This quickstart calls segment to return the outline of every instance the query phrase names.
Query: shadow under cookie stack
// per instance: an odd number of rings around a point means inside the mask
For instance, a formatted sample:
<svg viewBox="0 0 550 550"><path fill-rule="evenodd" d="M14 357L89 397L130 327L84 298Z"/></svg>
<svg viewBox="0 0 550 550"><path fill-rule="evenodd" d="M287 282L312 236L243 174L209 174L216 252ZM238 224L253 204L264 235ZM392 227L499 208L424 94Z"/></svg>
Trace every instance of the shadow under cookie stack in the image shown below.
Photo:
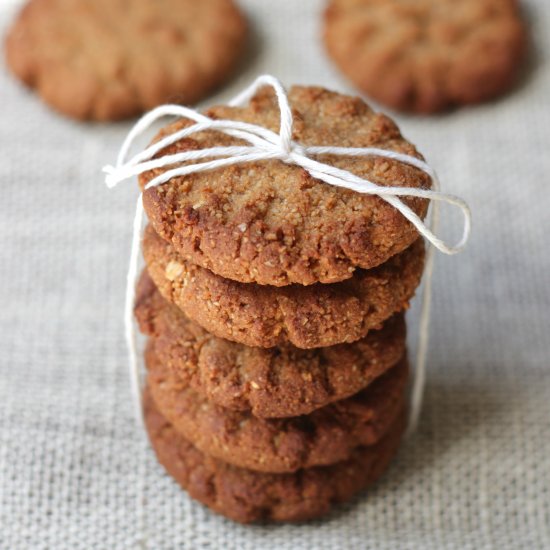
<svg viewBox="0 0 550 550"><path fill-rule="evenodd" d="M406 357L404 312L422 277L425 245L415 230L395 209L376 196L363 195L317 181L301 168L272 160L181 176L143 192L143 204L150 221L142 241L146 268L138 285L135 312L141 331L149 336L145 357L148 374L144 397L145 419L151 442L160 462L191 496L235 521L299 521L324 515L334 503L346 501L377 479L384 472L398 448L406 421L408 366ZM288 93L295 120L293 138L301 144L384 148L420 157L388 117L373 112L363 101L317 88L295 87ZM380 184L429 188L429 178L418 169L397 161L373 157L352 158L327 156L323 160ZM245 108L218 106L205 113L213 118L247 121L278 131L278 109L273 92L263 88ZM171 145L162 154L236 143L235 139L209 130ZM412 198L405 201L421 218L426 214L427 201ZM162 130L159 138L191 124L181 119ZM142 186L159 174L158 170L139 177Z"/></svg>

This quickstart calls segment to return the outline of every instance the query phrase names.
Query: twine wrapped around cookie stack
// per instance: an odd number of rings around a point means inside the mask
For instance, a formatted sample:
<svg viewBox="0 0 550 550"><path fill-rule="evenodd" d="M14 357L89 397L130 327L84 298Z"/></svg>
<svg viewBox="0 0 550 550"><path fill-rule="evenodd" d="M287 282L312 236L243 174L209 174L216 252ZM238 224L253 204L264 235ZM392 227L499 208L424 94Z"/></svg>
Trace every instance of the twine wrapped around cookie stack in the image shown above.
<svg viewBox="0 0 550 550"><path fill-rule="evenodd" d="M191 495L213 509L237 521L295 521L321 516L335 503L345 501L381 476L394 456L406 424L408 367L403 314L420 281L426 253L421 234L442 251L453 254L463 246L469 233L469 211L460 199L439 192L435 175L387 117L373 112L361 100L314 88L293 88L288 95L273 77L263 77L228 106L215 107L205 115L173 105L158 109L139 122L122 148L117 167L107 169L109 186L139 174L144 193L138 202L129 286L127 319L134 387L141 397L142 388L136 370L131 315L134 309L141 331L150 337L145 352L147 379L142 401L146 428L160 463ZM463 238L455 248L443 244L422 221L428 209L428 199L444 200L463 209L466 221ZM158 117L176 113L182 117L161 131L154 144L127 162L126 157L133 140ZM142 241L146 266L134 295L143 207L150 219ZM418 413L424 371L417 373L412 416ZM425 329L419 357L423 363L427 333Z"/></svg>

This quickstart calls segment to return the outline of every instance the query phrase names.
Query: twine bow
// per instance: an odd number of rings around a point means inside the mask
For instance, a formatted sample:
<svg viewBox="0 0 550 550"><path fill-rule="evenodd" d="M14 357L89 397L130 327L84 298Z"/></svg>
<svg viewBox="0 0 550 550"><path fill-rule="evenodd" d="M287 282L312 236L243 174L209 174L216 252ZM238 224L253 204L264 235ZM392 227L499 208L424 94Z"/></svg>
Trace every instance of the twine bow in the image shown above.
<svg viewBox="0 0 550 550"><path fill-rule="evenodd" d="M153 169L167 168L164 172L149 181L144 190L164 184L177 177L239 164L270 160L276 160L305 169L311 176L328 184L379 197L394 207L437 249L446 254L456 254L464 248L471 230L471 215L468 205L460 197L441 192L437 174L427 163L412 156L380 148L355 148L324 146L306 146L292 140L293 118L287 94L281 83L274 76L264 75L231 101L230 106L244 106L262 86L271 86L275 91L280 112L279 134L259 125L230 120L214 120L190 108L176 105L160 106L142 117L126 137L118 156L116 165L104 167L106 185L111 189L121 182ZM380 186L353 173L313 159L318 155L357 156L376 156L401 162L415 167L429 175L432 181L432 189ZM139 408L138 416L142 422L141 401L141 377L138 365L133 318L133 308L138 270L139 252L144 213L141 194L138 200L134 222L132 249L127 281L125 321L133 391ZM425 279L415 376L412 391L409 430L415 427L420 410L424 385L433 263L433 250L429 248L426 262ZM182 139L202 131L216 131L243 141L249 145L220 146L176 153L153 158L160 151ZM168 135L128 160L129 152L135 140L156 121L166 116L177 116L193 120L195 124ZM463 235L455 245L449 245L435 234L438 220L437 202L444 202L459 209L463 216ZM409 206L402 201L401 197L418 197L432 201L431 221L427 225Z"/></svg>

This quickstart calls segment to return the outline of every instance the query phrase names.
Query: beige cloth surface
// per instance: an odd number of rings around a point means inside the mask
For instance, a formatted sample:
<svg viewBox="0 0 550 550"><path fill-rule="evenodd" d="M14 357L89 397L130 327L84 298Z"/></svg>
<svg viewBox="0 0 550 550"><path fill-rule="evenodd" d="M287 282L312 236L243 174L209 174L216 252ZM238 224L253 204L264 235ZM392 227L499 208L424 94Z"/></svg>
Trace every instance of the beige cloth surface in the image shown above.
<svg viewBox="0 0 550 550"><path fill-rule="evenodd" d="M419 431L403 448L387 476L369 492L320 523L276 527L243 527L224 520L189 499L163 472L145 446L132 415L122 320L125 278L136 189L132 183L109 192L104 186L99 168L113 160L130 124L83 125L55 115L0 68L0 548L8 550L35 549L127 549L136 547L136 537L142 514L148 549L438 549L550 549L550 83L550 4L545 0L525 2L536 50L532 67L516 91L494 103L430 118L395 115L403 130L439 172L446 189L466 197L474 212L474 234L467 251L456 258L438 257L426 398ZM318 84L340 90L351 90L325 57L318 35L322 2L311 0L243 0L256 31L255 48L241 74L212 100L226 100L264 71L278 76L286 83ZM2 30L13 13L13 2L2 0L0 7ZM140 479L144 479L146 502L138 506Z"/></svg>

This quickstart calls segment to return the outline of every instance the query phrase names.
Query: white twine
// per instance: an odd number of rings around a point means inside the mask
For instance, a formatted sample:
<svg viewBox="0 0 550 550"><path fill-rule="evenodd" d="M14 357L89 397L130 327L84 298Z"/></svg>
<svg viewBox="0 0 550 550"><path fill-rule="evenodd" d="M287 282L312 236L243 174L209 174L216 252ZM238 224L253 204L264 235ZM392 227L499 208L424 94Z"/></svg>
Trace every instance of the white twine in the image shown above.
<svg viewBox="0 0 550 550"><path fill-rule="evenodd" d="M244 106L262 86L271 86L276 93L280 114L279 134L261 126L232 120L214 120L190 108L177 105L160 106L142 117L129 133L122 146L115 166L104 167L106 185L111 189L121 182L153 169L171 167L147 183L144 190L161 185L176 177L239 164L269 160L276 160L304 168L311 176L328 184L379 197L394 207L437 249L446 254L459 253L467 243L471 228L471 215L468 205L459 197L441 192L437 174L427 163L412 156L379 148L353 148L326 146L306 146L292 140L293 118L286 91L280 82L271 75L257 77L255 82L230 102L230 106ZM385 187L345 170L320 162L312 157L324 154L343 156L376 156L398 161L415 167L428 174L433 182L430 190L405 187ZM127 278L125 313L125 326L129 355L130 373L137 418L143 423L141 394L142 376L139 368L133 314L144 213L141 193L137 202L133 228L133 236L130 263ZM429 248L427 254L415 373L412 390L408 432L412 432L416 427L422 404L428 344L433 262L433 248ZM161 150L188 136L206 130L219 132L242 140L249 145L222 146L165 155L159 158L152 158ZM129 152L135 140L157 120L167 116L176 116L194 120L195 124L168 135L128 160ZM448 244L435 235L438 219L438 204L441 201L458 208L464 217L462 237L454 246ZM430 223L426 224L400 197L418 197L432 201Z"/></svg>

